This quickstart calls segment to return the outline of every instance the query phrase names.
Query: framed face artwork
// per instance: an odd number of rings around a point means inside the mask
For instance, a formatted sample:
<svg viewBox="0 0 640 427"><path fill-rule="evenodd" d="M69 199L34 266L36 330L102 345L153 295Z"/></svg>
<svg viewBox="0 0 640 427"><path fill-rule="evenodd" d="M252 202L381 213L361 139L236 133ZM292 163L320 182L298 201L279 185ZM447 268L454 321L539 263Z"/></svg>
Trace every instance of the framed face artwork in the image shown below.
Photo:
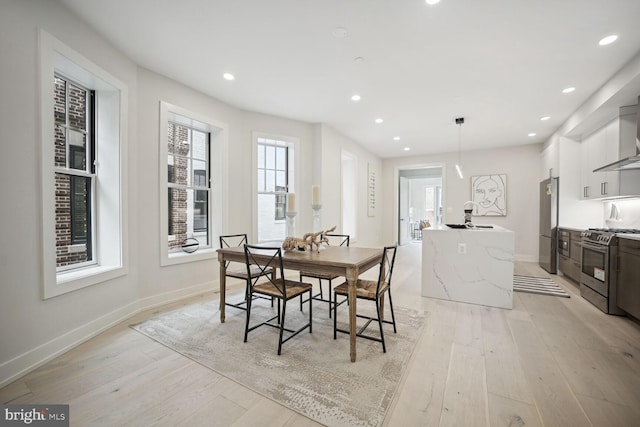
<svg viewBox="0 0 640 427"><path fill-rule="evenodd" d="M507 178L506 174L501 174L497 175L491 175L471 176L472 201L474 201L473 216L506 216L507 212L506 198L507 182Z"/></svg>

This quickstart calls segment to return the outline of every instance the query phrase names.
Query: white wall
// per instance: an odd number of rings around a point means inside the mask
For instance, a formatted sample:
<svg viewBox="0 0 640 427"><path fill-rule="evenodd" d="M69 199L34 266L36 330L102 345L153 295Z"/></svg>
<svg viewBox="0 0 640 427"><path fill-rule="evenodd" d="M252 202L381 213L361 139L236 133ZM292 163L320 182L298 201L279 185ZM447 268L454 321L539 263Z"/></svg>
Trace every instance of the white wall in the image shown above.
<svg viewBox="0 0 640 427"><path fill-rule="evenodd" d="M377 157L352 140L326 125L322 124L320 132L322 175L321 189L322 197L322 228L325 229L337 225L336 231L340 232L342 219L341 210L341 162L342 150L346 150L357 158L357 200L357 240L353 245L364 246L378 246L394 242L388 239L383 240L381 232L383 209L383 195L380 188L382 171L381 160ZM367 167L370 163L377 171L376 202L377 206L375 216L369 217L367 209Z"/></svg>
<svg viewBox="0 0 640 427"><path fill-rule="evenodd" d="M541 143L522 146L463 152L461 161L465 179L459 179L454 167L458 157L456 152L419 157L383 159L382 189L383 211L383 240L388 241L397 240L397 169L406 167L443 165L443 194L444 216L443 223L460 223L464 221L463 203L471 199L471 188L470 177L478 175L507 174L507 217L488 217L484 218L474 217L474 223L495 224L514 231L516 260L538 261L539 205L539 173L541 165L540 153L542 148Z"/></svg>

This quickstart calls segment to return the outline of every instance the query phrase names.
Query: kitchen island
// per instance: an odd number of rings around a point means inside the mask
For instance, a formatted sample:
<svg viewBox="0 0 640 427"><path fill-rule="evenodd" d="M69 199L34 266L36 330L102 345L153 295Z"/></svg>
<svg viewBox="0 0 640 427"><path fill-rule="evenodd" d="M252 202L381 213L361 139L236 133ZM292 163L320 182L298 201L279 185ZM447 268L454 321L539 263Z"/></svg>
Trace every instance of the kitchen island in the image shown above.
<svg viewBox="0 0 640 427"><path fill-rule="evenodd" d="M513 304L514 244L514 233L502 227L463 229L454 229L444 226L422 230L422 296L495 307L511 309Z"/></svg>

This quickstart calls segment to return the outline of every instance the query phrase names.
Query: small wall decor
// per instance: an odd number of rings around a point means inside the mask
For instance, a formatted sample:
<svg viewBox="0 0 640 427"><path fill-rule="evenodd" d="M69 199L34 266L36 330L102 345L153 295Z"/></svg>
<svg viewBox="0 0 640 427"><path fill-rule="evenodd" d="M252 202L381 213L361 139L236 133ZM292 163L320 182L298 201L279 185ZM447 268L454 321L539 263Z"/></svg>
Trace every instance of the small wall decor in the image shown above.
<svg viewBox="0 0 640 427"><path fill-rule="evenodd" d="M369 162L367 166L368 171L367 178L368 176L367 201L367 213L369 217L375 217L376 201L376 174L375 167Z"/></svg>
<svg viewBox="0 0 640 427"><path fill-rule="evenodd" d="M471 182L472 200L474 203L473 216L507 216L506 196L507 184L507 178L506 174L500 174L498 175L493 175L471 176Z"/></svg>

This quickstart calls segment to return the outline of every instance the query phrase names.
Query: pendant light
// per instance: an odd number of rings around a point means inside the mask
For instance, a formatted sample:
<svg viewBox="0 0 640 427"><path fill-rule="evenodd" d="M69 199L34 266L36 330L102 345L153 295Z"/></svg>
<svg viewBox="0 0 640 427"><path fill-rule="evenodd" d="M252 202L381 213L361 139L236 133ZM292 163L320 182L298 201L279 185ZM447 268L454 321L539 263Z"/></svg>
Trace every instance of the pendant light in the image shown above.
<svg viewBox="0 0 640 427"><path fill-rule="evenodd" d="M461 139L462 141L461 130L462 124L464 124L464 117L460 117L455 119L455 123L459 126L458 151L458 161L456 165L455 166L457 172L460 179L464 179L463 173L461 167Z"/></svg>

